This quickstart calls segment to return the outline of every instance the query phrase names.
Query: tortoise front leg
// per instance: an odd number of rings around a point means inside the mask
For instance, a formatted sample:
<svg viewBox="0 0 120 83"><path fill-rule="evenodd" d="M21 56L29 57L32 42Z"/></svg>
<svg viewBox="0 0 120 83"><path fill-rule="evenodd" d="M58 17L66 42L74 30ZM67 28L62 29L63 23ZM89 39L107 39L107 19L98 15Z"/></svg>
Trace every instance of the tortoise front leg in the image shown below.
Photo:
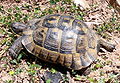
<svg viewBox="0 0 120 83"><path fill-rule="evenodd" d="M9 49L9 54L14 58L16 58L22 49L23 49L22 40L24 37L25 36L22 36L20 37L16 40L15 41L11 47Z"/></svg>

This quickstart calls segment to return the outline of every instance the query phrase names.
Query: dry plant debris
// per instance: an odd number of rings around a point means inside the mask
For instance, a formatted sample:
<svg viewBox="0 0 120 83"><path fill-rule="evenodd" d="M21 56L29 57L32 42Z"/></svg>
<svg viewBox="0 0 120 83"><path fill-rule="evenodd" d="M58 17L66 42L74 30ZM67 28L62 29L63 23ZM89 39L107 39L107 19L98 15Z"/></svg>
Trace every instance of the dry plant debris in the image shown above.
<svg viewBox="0 0 120 83"><path fill-rule="evenodd" d="M43 77L45 71L49 71L54 73L57 72L61 72L63 76L63 80L60 82L83 83L119 83L120 81L120 21L120 17L116 10L110 6L110 5L105 2L101 4L101 2L93 2L91 3L92 0L87 0L91 5L91 9L89 9L81 10L79 6L78 7L69 0L60 0L33 0L35 1L29 0L9 0L3 1L1 0L0 5L0 83L44 83L43 79L42 81L42 75ZM100 23L100 25L94 25L98 27L97 28L95 27L96 32L106 39L111 39L112 42L116 44L116 48L113 52L109 52L105 51L104 53L99 53L99 57L96 63L92 64L90 68L91 72L87 75L80 75L78 72L74 71L70 71L65 69L65 72L60 71L63 70L63 67L59 67L59 65L56 69L55 65L41 61L36 58L35 57L30 55L23 52L20 54L18 59L14 60L9 56L7 54L7 50L11 45L15 39L16 39L17 35L13 34L10 29L10 23L17 21L24 22L24 23L33 18L39 18L45 15L51 14L53 13L57 13L74 15L77 18L84 21L91 22ZM50 83L50 79L46 80L46 83ZM68 71L72 73L68 74L67 75L66 71Z"/></svg>

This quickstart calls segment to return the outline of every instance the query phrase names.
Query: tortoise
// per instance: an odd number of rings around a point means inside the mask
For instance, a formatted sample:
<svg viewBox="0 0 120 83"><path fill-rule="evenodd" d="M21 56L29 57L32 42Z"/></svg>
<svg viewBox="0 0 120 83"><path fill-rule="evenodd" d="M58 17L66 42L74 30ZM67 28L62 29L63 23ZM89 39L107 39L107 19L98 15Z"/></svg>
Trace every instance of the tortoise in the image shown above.
<svg viewBox="0 0 120 83"><path fill-rule="evenodd" d="M28 52L36 56L42 60L58 64L60 64L70 69L76 70L80 70L87 67L95 61L96 61L97 57L97 53L99 52L100 47L104 47L106 50L111 51L115 48L115 45L108 43L110 42L105 41L99 37L98 36L90 27L88 27L86 23L73 17L73 16L68 15L54 14L50 14L52 15L48 15L41 18L33 19L27 22L26 24L18 22L15 22L11 24L12 29L15 33L20 35L21 36L17 39L15 41L11 47L9 49L9 54L13 56L15 58L17 57L21 50L25 48Z"/></svg>

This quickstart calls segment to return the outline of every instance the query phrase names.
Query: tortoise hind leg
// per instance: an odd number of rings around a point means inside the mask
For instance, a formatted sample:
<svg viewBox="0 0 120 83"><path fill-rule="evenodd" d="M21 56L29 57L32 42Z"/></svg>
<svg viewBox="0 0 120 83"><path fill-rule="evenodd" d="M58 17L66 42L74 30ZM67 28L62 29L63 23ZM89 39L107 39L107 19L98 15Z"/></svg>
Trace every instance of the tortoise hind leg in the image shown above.
<svg viewBox="0 0 120 83"><path fill-rule="evenodd" d="M105 41L106 40L100 39L99 41L100 47L102 47L111 52L112 51L115 49L115 45Z"/></svg>
<svg viewBox="0 0 120 83"><path fill-rule="evenodd" d="M20 37L16 40L15 41L11 47L9 49L9 55L13 57L14 58L16 58L19 53L23 48L22 42L21 42L24 37L25 36L22 36Z"/></svg>

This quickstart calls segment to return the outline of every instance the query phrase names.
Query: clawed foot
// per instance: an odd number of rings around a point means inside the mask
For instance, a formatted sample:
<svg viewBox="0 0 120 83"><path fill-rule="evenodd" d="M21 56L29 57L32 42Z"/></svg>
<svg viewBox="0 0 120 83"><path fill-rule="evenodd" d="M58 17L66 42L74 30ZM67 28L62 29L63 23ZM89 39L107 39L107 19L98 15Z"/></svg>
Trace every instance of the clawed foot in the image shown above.
<svg viewBox="0 0 120 83"><path fill-rule="evenodd" d="M62 81L62 76L60 72L53 73L48 71L46 71L43 76L42 79L43 77L44 81L48 81L46 80L50 79L51 83L60 83L61 79Z"/></svg>
<svg viewBox="0 0 120 83"><path fill-rule="evenodd" d="M14 58L18 57L17 56L17 54L15 53L13 49L9 49L8 52L8 54Z"/></svg>

